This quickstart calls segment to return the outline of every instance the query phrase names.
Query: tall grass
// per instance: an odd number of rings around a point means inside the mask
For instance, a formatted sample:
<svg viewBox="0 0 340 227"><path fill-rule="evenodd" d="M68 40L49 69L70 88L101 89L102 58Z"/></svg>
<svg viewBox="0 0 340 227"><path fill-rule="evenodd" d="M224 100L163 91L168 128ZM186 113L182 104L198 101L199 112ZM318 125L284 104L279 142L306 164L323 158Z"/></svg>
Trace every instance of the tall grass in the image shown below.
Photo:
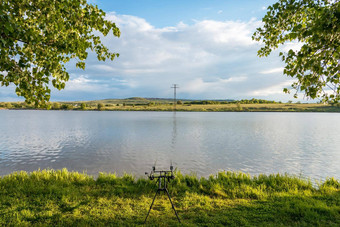
<svg viewBox="0 0 340 227"><path fill-rule="evenodd" d="M184 175L177 171L175 179L170 182L169 189L179 215L185 225L191 226L204 225L284 225L305 226L316 225L327 226L331 225L335 226L340 224L340 181L331 177L317 186L313 186L312 182L293 176L277 174L253 176L238 172L220 172L207 178L199 178L194 175ZM88 226L119 225L142 225L145 217L157 188L156 182L146 179L138 178L128 174L121 176L101 172L96 179L83 173L73 172L63 170L41 170L30 173L24 172L16 172L0 178L0 225L41 226L53 226L84 225ZM156 225L178 225L167 196L162 195L157 198L148 223Z"/></svg>

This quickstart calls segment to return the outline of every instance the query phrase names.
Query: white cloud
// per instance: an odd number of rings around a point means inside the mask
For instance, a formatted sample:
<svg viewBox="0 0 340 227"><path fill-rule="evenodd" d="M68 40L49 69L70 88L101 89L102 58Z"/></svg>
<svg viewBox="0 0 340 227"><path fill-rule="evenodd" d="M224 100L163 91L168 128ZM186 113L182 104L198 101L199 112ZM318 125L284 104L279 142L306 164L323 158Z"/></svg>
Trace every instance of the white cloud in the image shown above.
<svg viewBox="0 0 340 227"><path fill-rule="evenodd" d="M171 27L156 28L142 18L128 15L118 15L114 13L108 13L107 18L117 24L121 31L121 38L109 36L103 38L103 42L112 51L120 53L120 57L112 61L98 62L95 55L91 53L88 58L85 72L76 70L71 66L67 68L72 71L71 80L66 86L66 91L80 91L99 95L93 99L106 98L122 98L135 96L154 97L172 97L171 85L175 83L181 85L178 94L179 98L242 98L246 95L260 96L268 93L270 87L280 86L286 80L282 75L282 64L280 58L274 54L267 58L258 58L256 54L261 45L253 41L251 37L256 28L262 25L260 21L253 19L249 21L220 21L208 20L196 21L192 26L181 22Z"/></svg>
<svg viewBox="0 0 340 227"><path fill-rule="evenodd" d="M154 27L148 23L147 23L145 19L134 16L128 15L117 15L114 13L109 13L107 17L110 21L111 20L117 24L121 27L126 27L133 28L134 32L143 32L154 29Z"/></svg>
<svg viewBox="0 0 340 227"><path fill-rule="evenodd" d="M291 81L286 81L279 84L273 85L262 89L256 90L249 92L249 95L252 96L262 96L266 97L272 95L278 94L282 94L283 93L283 89L289 87L294 82L290 80Z"/></svg>
<svg viewBox="0 0 340 227"><path fill-rule="evenodd" d="M285 52L288 52L291 48L294 51L299 51L303 45L303 43L299 42L288 42L290 43L286 43L284 46L283 45L280 49Z"/></svg>
<svg viewBox="0 0 340 227"><path fill-rule="evenodd" d="M252 41L251 36L252 30L248 29L253 26L252 22L248 23L229 21L224 22L208 20L203 21L199 22L193 27L196 31L196 35L201 38L202 36L211 42L217 44L229 44L233 48L239 46L248 46L254 44L254 41Z"/></svg>
<svg viewBox="0 0 340 227"><path fill-rule="evenodd" d="M260 72L262 74L268 74L279 73L283 73L284 68L282 67L277 67L279 68L274 68L265 70Z"/></svg>
<svg viewBox="0 0 340 227"><path fill-rule="evenodd" d="M225 89L227 84L231 83L235 83L240 82L247 80L247 78L245 77L231 77L226 79L218 78L212 81L206 81L205 82L203 78L197 78L187 83L182 90L184 92L188 92L199 93L214 90L215 92L216 88L218 90Z"/></svg>
<svg viewBox="0 0 340 227"><path fill-rule="evenodd" d="M80 75L80 76L69 80L66 85L68 91L86 91L97 90L99 91L103 89L103 87L99 85L98 84L99 80L96 80L88 79L88 77L83 75Z"/></svg>
<svg viewBox="0 0 340 227"><path fill-rule="evenodd" d="M116 71L112 66L101 64L96 64L88 66L89 67L97 70L109 72L113 72Z"/></svg>

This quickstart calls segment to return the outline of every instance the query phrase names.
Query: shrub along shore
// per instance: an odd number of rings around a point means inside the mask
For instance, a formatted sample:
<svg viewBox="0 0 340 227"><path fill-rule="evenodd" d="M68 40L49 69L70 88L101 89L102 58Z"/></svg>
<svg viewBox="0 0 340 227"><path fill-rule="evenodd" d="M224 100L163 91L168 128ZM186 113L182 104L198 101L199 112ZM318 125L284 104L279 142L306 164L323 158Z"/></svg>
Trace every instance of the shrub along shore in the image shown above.
<svg viewBox="0 0 340 227"><path fill-rule="evenodd" d="M310 181L293 176L285 175L261 175L252 177L244 173L230 172L221 172L208 178L199 178L193 175L186 175L176 172L176 178L170 182L168 187L178 214L184 226L214 226L218 225L245 226L340 226L340 181L333 178L327 179L316 186ZM157 189L156 182L145 179L136 179L131 175L117 176L113 174L100 173L96 179L88 175L64 170L41 170L30 173L22 172L16 172L0 178L0 225L41 226L93 226L142 225ZM155 225L179 225L168 198L164 195L159 195L156 199L147 223Z"/></svg>

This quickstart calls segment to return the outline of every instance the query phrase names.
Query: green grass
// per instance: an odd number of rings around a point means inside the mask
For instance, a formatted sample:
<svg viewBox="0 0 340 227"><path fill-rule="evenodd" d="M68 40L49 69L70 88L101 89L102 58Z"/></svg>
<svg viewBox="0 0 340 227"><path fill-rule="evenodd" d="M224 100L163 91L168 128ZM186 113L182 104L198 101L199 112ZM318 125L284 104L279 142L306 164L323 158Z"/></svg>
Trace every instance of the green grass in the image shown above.
<svg viewBox="0 0 340 227"><path fill-rule="evenodd" d="M169 189L183 226L336 226L340 226L340 182L332 178L326 180L317 186L313 186L312 182L288 175L261 175L253 177L243 173L227 172L222 172L208 178L199 178L193 175L183 175L177 171L176 178L170 183ZM117 176L113 174L99 174L97 180L88 175L65 170L49 170L36 171L31 173L17 172L0 178L0 225L29 226L122 226L142 225L157 188L155 182L145 179L135 179L132 175ZM157 196L156 201L148 219L148 224L171 226L178 224L170 203L165 195Z"/></svg>

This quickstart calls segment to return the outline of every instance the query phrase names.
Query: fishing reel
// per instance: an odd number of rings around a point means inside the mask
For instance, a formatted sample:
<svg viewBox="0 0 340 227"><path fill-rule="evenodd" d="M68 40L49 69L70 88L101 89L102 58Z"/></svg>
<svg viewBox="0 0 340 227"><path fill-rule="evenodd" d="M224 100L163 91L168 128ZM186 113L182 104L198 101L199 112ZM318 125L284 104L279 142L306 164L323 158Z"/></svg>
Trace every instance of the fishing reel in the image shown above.
<svg viewBox="0 0 340 227"><path fill-rule="evenodd" d="M147 172L145 172L145 176L146 174L150 180L156 179L159 180L162 178L167 179L169 182L172 179L176 178L175 177L173 169L173 165L171 163L170 168L170 170L156 170L155 166L152 167L152 172L151 170L150 174Z"/></svg>

